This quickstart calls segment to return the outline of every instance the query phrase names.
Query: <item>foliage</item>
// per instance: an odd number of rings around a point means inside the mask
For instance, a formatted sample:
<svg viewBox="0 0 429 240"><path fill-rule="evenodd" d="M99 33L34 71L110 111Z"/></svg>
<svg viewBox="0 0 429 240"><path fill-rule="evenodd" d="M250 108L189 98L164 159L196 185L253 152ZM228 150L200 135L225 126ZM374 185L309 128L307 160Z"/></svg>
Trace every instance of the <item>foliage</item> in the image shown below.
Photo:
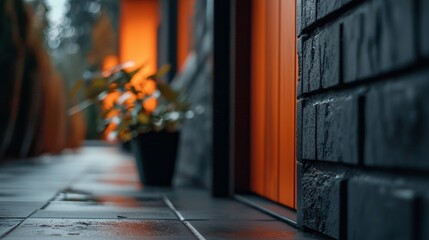
<svg viewBox="0 0 429 240"><path fill-rule="evenodd" d="M184 119L192 117L194 114L186 100L181 93L171 88L168 83L161 79L170 69L169 65L164 66L152 75L146 76L143 66L131 71L126 71L125 68L129 67L130 63L126 63L115 67L107 71L96 75L89 79L77 81L71 92L73 98L82 87L86 99L81 103L72 108L69 113L73 114L82 110L92 104L96 104L100 106L101 110L101 120L99 125L99 129L103 134L104 138L108 140L117 140L128 141L140 133L165 130L168 131L177 131Z"/></svg>

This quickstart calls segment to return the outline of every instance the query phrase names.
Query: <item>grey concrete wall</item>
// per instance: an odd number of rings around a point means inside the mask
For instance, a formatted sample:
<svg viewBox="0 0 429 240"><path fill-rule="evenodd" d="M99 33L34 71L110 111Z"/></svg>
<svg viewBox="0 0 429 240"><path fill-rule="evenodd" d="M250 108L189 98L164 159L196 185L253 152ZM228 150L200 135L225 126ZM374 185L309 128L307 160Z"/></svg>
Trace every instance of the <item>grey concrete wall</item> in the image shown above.
<svg viewBox="0 0 429 240"><path fill-rule="evenodd" d="M429 105L427 101L429 94L429 0L298 0L297 16L299 69L297 122L298 160L298 213L299 225L304 229L317 232L336 239L429 239L429 233L429 122Z"/></svg>

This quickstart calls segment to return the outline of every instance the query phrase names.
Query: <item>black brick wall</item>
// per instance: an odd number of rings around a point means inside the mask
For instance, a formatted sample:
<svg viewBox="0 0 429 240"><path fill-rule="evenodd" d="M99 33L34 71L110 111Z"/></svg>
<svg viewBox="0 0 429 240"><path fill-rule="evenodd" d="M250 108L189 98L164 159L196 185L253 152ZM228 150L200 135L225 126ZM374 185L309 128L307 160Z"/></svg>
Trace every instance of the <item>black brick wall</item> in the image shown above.
<svg viewBox="0 0 429 240"><path fill-rule="evenodd" d="M429 0L298 0L297 5L298 52L299 64L297 118L298 198L298 224L305 230L319 233L337 239L429 239L429 45Z"/></svg>

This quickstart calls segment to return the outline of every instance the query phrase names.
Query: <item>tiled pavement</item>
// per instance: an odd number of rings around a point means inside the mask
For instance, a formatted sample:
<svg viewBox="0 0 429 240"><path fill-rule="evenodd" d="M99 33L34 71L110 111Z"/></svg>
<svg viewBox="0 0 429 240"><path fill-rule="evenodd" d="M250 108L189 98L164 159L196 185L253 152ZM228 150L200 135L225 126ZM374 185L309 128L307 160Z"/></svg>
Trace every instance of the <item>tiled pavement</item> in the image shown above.
<svg viewBox="0 0 429 240"><path fill-rule="evenodd" d="M29 161L17 161L0 165L0 239L50 239L54 238L85 239L285 239L314 239L310 236L297 231L288 225L245 205L230 199L212 199L207 191L194 189L160 189L143 187L138 183L132 158L111 147L85 147L78 153L70 153L57 157L44 157Z"/></svg>

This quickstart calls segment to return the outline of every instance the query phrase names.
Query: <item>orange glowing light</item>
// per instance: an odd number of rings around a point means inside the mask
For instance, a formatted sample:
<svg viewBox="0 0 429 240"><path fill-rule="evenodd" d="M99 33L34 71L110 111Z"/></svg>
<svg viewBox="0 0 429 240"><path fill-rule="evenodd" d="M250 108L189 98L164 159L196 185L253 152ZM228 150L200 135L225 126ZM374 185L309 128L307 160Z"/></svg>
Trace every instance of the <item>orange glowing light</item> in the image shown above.
<svg viewBox="0 0 429 240"><path fill-rule="evenodd" d="M177 34L178 32L177 39L178 44L177 52L177 56L178 66L180 70L182 68L187 57L192 48L192 20L194 16L194 10L195 0L179 0L178 3L178 20L177 24L178 29Z"/></svg>
<svg viewBox="0 0 429 240"><path fill-rule="evenodd" d="M119 43L119 58L120 62L133 61L136 63L134 68L145 64L143 71L147 75L156 71L157 65L157 33L159 22L159 0L121 0L121 9Z"/></svg>

